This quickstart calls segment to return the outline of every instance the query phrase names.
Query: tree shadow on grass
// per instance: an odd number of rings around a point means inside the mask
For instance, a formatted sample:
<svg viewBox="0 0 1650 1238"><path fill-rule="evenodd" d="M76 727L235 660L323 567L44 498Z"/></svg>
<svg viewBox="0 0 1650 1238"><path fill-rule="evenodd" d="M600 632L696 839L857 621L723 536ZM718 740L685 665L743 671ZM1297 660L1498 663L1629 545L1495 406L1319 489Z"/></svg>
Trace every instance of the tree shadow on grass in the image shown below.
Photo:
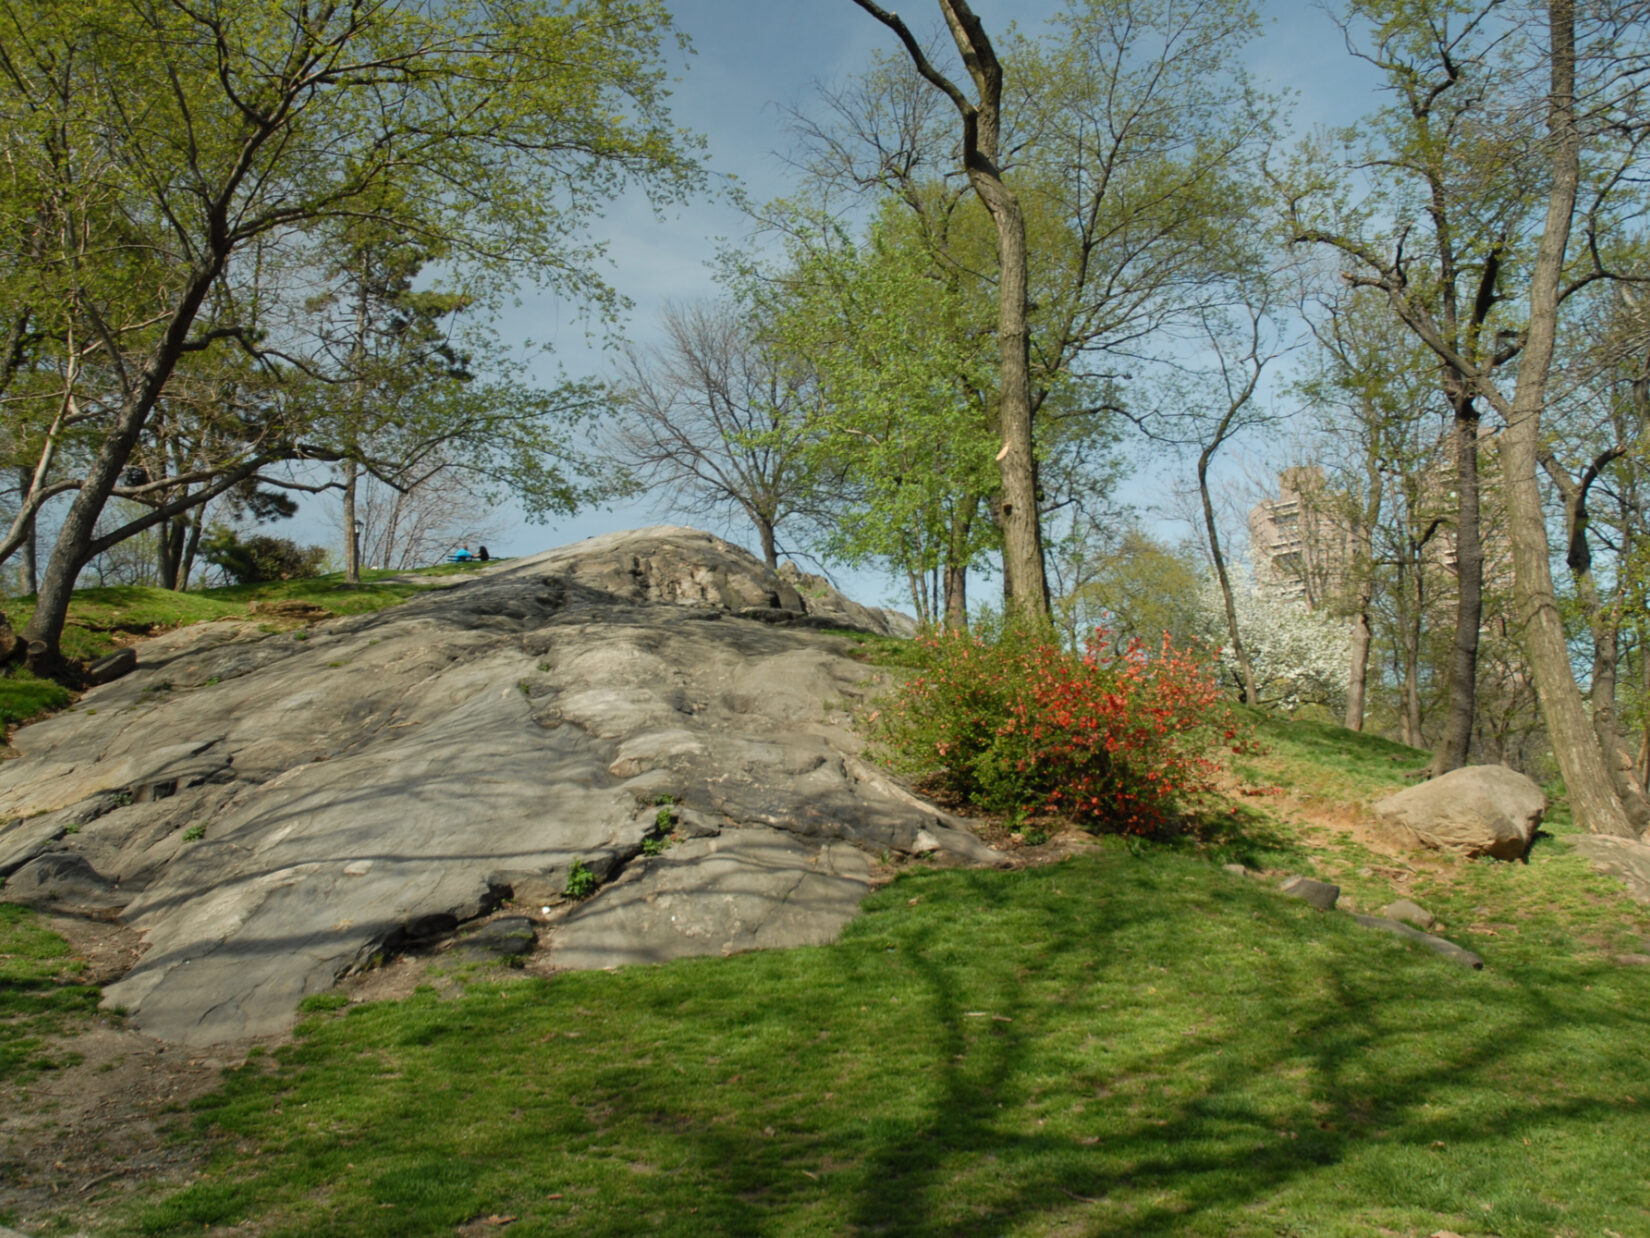
<svg viewBox="0 0 1650 1238"><path fill-rule="evenodd" d="M1646 1098L1611 1094L1611 1080L1641 1078L1637 1006L1570 959L1474 974L1243 881L1210 882L1177 858L1117 852L1037 871L927 873L884 890L836 948L559 979L542 988L363 1010L301 1040L284 1080L247 1086L248 1112L267 1113L276 1086L319 1102L358 1058L406 1072L330 1118L340 1133L295 1136L286 1156L359 1161L381 1125L401 1141L364 1196L294 1233L445 1233L466 1208L519 1212L511 1233L792 1235L1059 1232L1099 1236L1311 1232L1329 1218L1343 1230L1390 1219L1400 1232L1424 1215L1451 1229L1475 1214L1505 1237L1650 1222L1643 1185L1611 1146L1642 1127ZM420 1204L423 1182L448 1194ZM1582 1159L1585 1173L1544 1164Z"/></svg>

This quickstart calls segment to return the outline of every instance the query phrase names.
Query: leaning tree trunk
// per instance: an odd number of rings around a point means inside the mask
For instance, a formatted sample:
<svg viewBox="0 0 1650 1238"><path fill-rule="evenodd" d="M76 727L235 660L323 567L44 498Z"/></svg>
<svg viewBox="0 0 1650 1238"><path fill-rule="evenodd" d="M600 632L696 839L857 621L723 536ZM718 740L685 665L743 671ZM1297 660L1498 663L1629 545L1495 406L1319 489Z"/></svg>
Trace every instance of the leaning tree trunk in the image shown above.
<svg viewBox="0 0 1650 1238"><path fill-rule="evenodd" d="M1621 803L1574 678L1566 636L1551 577L1550 552L1538 476L1546 386L1555 349L1560 279L1578 192L1580 172L1580 135L1575 113L1575 0L1548 0L1551 53L1549 123L1552 175L1547 214L1530 281L1528 325L1511 412L1503 437L1502 460L1515 572L1515 594L1542 716L1578 825L1591 832L1632 838L1638 836Z"/></svg>
<svg viewBox="0 0 1650 1238"><path fill-rule="evenodd" d="M1479 415L1473 398L1464 395L1456 400L1454 427L1457 473L1457 517L1456 540L1457 608L1448 679L1448 703L1443 730L1428 770L1434 777L1466 765L1468 759L1476 709L1477 663L1482 612L1483 561L1480 524L1480 492L1478 462Z"/></svg>

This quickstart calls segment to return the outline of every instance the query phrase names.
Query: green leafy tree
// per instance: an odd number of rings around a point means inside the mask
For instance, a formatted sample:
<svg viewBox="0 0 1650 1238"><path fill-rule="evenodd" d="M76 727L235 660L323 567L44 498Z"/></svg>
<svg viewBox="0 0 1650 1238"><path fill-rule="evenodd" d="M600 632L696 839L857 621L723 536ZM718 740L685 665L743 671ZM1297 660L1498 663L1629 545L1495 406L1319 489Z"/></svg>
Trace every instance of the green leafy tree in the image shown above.
<svg viewBox="0 0 1650 1238"><path fill-rule="evenodd" d="M805 371L815 401L806 439L822 512L829 512L819 546L826 557L853 564L876 562L905 577L920 618L954 627L967 625L966 572L997 544L998 534L985 509L998 493L995 336L975 311L980 303L949 279L903 217L885 210L860 243L827 219L794 210L788 213L791 262L751 293L765 302L777 353Z"/></svg>
<svg viewBox="0 0 1650 1238"><path fill-rule="evenodd" d="M1246 81L1237 52L1259 29L1251 6L1243 0L1093 0L1066 8L1042 38L1005 38L1000 61L979 55L976 22L966 6L940 5L976 87L977 114L997 127L987 167L968 144L968 103L918 51L907 29L898 28L919 77L882 60L845 88L824 95L825 115L802 123L812 187L821 195L885 196L907 209L939 268L1000 309L997 330L1025 334L1031 481L1040 517L1083 512L1074 500L1104 486L1109 452L1093 450L1114 437L1117 412L1150 402L1144 372L1174 363L1185 328L1197 329L1199 312L1222 300L1236 249L1247 259L1259 228L1259 161L1271 137L1273 104ZM994 424L1005 467L1017 461L1012 419ZM992 204L986 248L968 210L974 199ZM964 178L957 177L957 143L948 111L964 116ZM1011 323L1007 307L1024 285L1024 327ZM1003 378L996 397L1006 419L1015 389ZM997 512L1025 501L1009 494L1004 475ZM1067 466L1092 454L1099 471ZM1024 271L1013 230L1024 228ZM1016 366L1016 342L998 365Z"/></svg>
<svg viewBox="0 0 1650 1238"><path fill-rule="evenodd" d="M623 187L637 182L658 198L678 194L696 183L696 171L665 111L661 49L670 21L658 0L452 0L439 6L396 0L365 5L273 6L253 0L67 0L5 11L0 106L12 148L29 153L29 176L8 186L6 235L36 234L40 246L15 303L64 306L60 348L63 418L33 417L36 426L82 416L86 461L63 485L73 491L25 636L34 666L56 670L62 625L77 572L105 539L128 537L215 498L275 460L339 454L306 439L314 402L288 398L262 439L218 466L210 480L100 539L96 524L179 369L230 345L252 350L269 366L286 357L301 374L315 368L286 352L297 340L268 336L275 323L258 297L292 297L301 280L271 284L262 269L293 275L329 224L372 221L449 253L452 264L487 272L504 288L525 277L600 311L618 302L592 268L597 247L580 239L582 225ZM504 484L525 481L567 495L553 461L513 460ZM69 227L33 227L67 201ZM0 554L21 544L15 529Z"/></svg>

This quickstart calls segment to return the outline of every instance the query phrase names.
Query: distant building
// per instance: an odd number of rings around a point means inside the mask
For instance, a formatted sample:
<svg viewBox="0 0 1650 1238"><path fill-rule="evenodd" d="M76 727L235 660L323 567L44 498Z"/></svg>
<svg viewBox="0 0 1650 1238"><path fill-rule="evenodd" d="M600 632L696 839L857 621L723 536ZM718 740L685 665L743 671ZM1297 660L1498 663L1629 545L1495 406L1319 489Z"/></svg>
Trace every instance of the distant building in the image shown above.
<svg viewBox="0 0 1650 1238"><path fill-rule="evenodd" d="M1282 469L1278 475L1278 497L1264 499L1248 512L1251 554L1256 584L1274 597L1304 600L1312 610L1333 602L1348 584L1357 549L1349 495L1328 487L1323 469L1315 464ZM1446 467L1425 475L1420 484L1430 532L1419 551L1420 564L1453 581L1459 568L1453 514L1455 499L1453 468ZM1481 535L1485 590L1511 590L1512 558L1504 527L1497 517L1492 468L1481 465ZM1434 590L1429 605L1445 603L1443 593Z"/></svg>
<svg viewBox="0 0 1650 1238"><path fill-rule="evenodd" d="M1347 523L1337 515L1336 495L1328 491L1323 469L1315 464L1284 469L1279 474L1279 497L1265 499L1250 510L1248 520L1255 581L1259 587L1276 597L1304 600L1313 610L1326 603L1344 584L1354 556L1353 538Z"/></svg>

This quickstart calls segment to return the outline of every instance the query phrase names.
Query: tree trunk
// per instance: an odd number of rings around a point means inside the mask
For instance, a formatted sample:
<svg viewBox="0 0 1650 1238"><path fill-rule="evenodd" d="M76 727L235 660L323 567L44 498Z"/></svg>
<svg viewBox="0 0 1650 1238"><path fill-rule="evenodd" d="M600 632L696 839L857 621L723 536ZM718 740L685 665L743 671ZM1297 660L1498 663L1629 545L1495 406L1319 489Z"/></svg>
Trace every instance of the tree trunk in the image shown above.
<svg viewBox="0 0 1650 1238"><path fill-rule="evenodd" d="M1592 626L1595 647L1590 702L1595 735L1612 778L1612 784L1633 826L1641 833L1650 825L1650 801L1637 777L1633 761L1620 728L1616 699L1617 692L1620 608L1619 598L1615 606L1596 611Z"/></svg>
<svg viewBox="0 0 1650 1238"><path fill-rule="evenodd" d="M195 271L150 357L124 397L111 429L103 440L64 519L40 584L35 610L23 635L28 644L27 667L36 674L58 677L65 669L60 647L62 632L77 576L89 558L98 520L134 449L160 395L175 368L202 302L221 270L222 255Z"/></svg>
<svg viewBox="0 0 1650 1238"><path fill-rule="evenodd" d="M755 521L759 535L765 564L769 568L775 570L779 567L775 537L775 529L772 520L764 516L756 516Z"/></svg>
<svg viewBox="0 0 1650 1238"><path fill-rule="evenodd" d="M36 520L32 517L26 523L21 544L22 558L21 592L25 595L34 595L38 588L37 539ZM27 468L19 468L18 473L20 492L20 502L26 502L34 481L33 471Z"/></svg>
<svg viewBox="0 0 1650 1238"><path fill-rule="evenodd" d="M1046 621L1051 612L1045 569L1036 491L1029 379L1029 336L1026 318L1027 258L1024 224L1017 201L1000 181L988 182L982 177L975 179L975 187L990 208L998 229L1000 274L999 340L1000 358L1000 412L1004 443L998 461L1001 479L1005 566L1014 586L1014 609L1027 620ZM990 183L990 198L980 184Z"/></svg>
<svg viewBox="0 0 1650 1238"><path fill-rule="evenodd" d="M1457 607L1448 681L1448 702L1443 730L1429 767L1429 776L1437 776L1467 765L1476 710L1477 658L1482 617L1482 587L1483 565L1480 523L1480 491L1478 465L1479 414L1471 396L1459 396L1455 401L1454 431L1457 474L1457 517L1456 540Z"/></svg>
<svg viewBox="0 0 1650 1238"><path fill-rule="evenodd" d="M188 590L202 535L205 504L193 510L189 522L188 537L182 559L179 588Z"/></svg>
<svg viewBox="0 0 1650 1238"><path fill-rule="evenodd" d="M1352 731L1362 731L1364 724L1369 658L1372 641L1372 630L1369 613L1370 594L1365 589L1352 619L1348 696L1345 717L1345 726Z"/></svg>
<svg viewBox="0 0 1650 1238"><path fill-rule="evenodd" d="M1551 71L1549 122L1552 175L1546 218L1531 277L1526 341L1519 362L1517 387L1502 444L1502 459L1515 573L1515 593L1541 711L1577 824L1590 832L1631 838L1638 836L1619 799L1573 675L1565 633L1551 578L1548 537L1537 473L1546 387L1555 348L1561 274L1579 186L1580 137L1575 114L1575 75L1574 0L1548 0Z"/></svg>
<svg viewBox="0 0 1650 1238"><path fill-rule="evenodd" d="M965 631L968 624L966 587L971 536L980 501L979 496L971 494L960 500L953 511L949 524L945 563L943 567L943 624L949 631Z"/></svg>
<svg viewBox="0 0 1650 1238"><path fill-rule="evenodd" d="M1352 614L1351 644L1345 724L1348 729L1362 731L1365 719L1369 662L1373 636L1371 613L1374 591L1374 531L1380 519L1385 497L1379 459L1372 453L1366 459L1366 501L1356 515L1357 524L1354 532L1353 565L1356 581Z"/></svg>
<svg viewBox="0 0 1650 1238"><path fill-rule="evenodd" d="M157 528L157 564L161 588L176 591L186 587L186 578L183 574L184 557L190 521L185 517L179 516L161 521Z"/></svg>
<svg viewBox="0 0 1650 1238"><path fill-rule="evenodd" d="M345 579L347 584L358 584L360 580L360 535L357 529L357 488L359 469L356 460L344 461L343 512L343 521L345 536Z"/></svg>
<svg viewBox="0 0 1650 1238"><path fill-rule="evenodd" d="M1418 619L1413 619L1405 628L1403 647L1404 672L1402 741L1410 747L1419 748L1425 743L1422 725L1422 715L1419 688L1419 649L1420 625Z"/></svg>
<svg viewBox="0 0 1650 1238"><path fill-rule="evenodd" d="M1243 703L1253 706L1259 704L1252 666L1242 640L1237 618L1234 597L1224 557L1220 545L1217 525L1207 475L1213 448L1207 448L1199 457L1197 472L1199 490L1211 555L1223 601L1228 634L1239 670Z"/></svg>
<svg viewBox="0 0 1650 1238"><path fill-rule="evenodd" d="M1424 599L1419 563L1401 555L1397 564L1398 632L1397 651L1400 682L1400 741L1409 747L1420 748L1423 742L1418 682L1420 616ZM1412 596L1409 579L1413 574L1415 582ZM1413 534L1409 540L1413 548Z"/></svg>
<svg viewBox="0 0 1650 1238"><path fill-rule="evenodd" d="M963 121L962 161L971 185L992 217L997 232L999 267L999 404L1003 444L997 458L1000 476L1006 609L1036 623L1047 623L1051 613L1036 492L1033 416L1029 377L1029 333L1027 323L1028 258L1024 219L1017 197L1006 185L997 166L1003 73L991 42L966 0L939 0L940 10L976 89L978 103L970 103L957 86L932 66L915 36L897 14L886 11L872 0L853 1L898 35L921 76L949 97Z"/></svg>

